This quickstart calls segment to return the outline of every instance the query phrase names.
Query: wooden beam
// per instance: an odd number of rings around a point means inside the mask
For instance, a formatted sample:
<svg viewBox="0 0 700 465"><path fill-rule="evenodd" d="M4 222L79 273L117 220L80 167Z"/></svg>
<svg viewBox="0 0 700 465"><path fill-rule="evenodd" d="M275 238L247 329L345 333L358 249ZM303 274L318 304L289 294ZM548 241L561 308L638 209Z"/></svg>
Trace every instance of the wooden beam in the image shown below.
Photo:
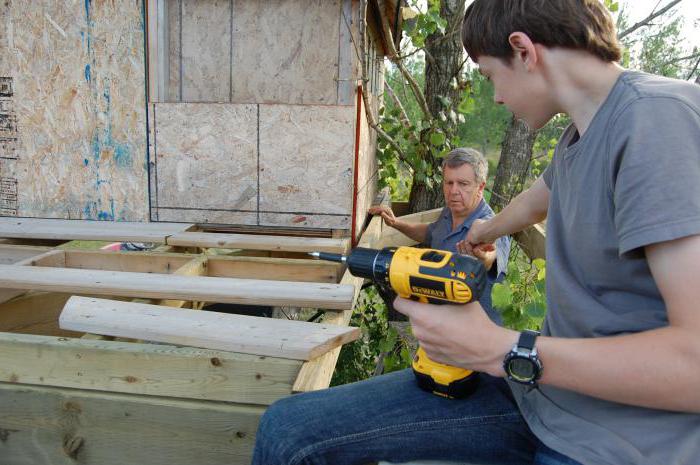
<svg viewBox="0 0 700 465"><path fill-rule="evenodd" d="M0 288L41 290L84 294L167 299L193 300L211 302L263 305L282 305L342 310L351 308L354 289L350 286L326 284L211 277L197 277L125 272L66 269L61 269L58 273L55 269L40 267L28 267L12 265L0 265Z"/></svg>
<svg viewBox="0 0 700 465"><path fill-rule="evenodd" d="M317 282L338 283L338 264L310 259L295 259L260 257L207 255L208 263L205 275L215 277L226 277L306 282ZM192 254L136 252L92 251L69 250L65 251L65 266L69 268L170 274L200 256Z"/></svg>
<svg viewBox="0 0 700 465"><path fill-rule="evenodd" d="M66 302L71 296L70 294L35 292L30 291L7 302L0 304L0 331L17 333L42 334L46 335L75 337L78 333L62 330L58 327L58 318Z"/></svg>
<svg viewBox="0 0 700 465"><path fill-rule="evenodd" d="M92 251L70 250L65 255L67 268L135 272L168 274L172 273L198 256L193 254L137 252Z"/></svg>
<svg viewBox="0 0 700 465"><path fill-rule="evenodd" d="M246 278L288 281L311 282L337 283L340 265L334 263L308 259L297 259L250 257L222 257L210 256L208 264L208 276Z"/></svg>
<svg viewBox="0 0 700 465"><path fill-rule="evenodd" d="M14 263L14 266L35 266L39 265L44 266L65 266L65 259L64 252L61 250L50 249L35 256L29 257ZM8 301L25 293L26 289L6 289L0 289L0 304Z"/></svg>
<svg viewBox="0 0 700 465"><path fill-rule="evenodd" d="M349 239L312 238L285 236L252 235L244 234L227 234L192 232L184 232L182 233L174 234L167 239L167 244L174 246L186 246L257 250L304 252L318 251L338 253L345 253L349 247Z"/></svg>
<svg viewBox="0 0 700 465"><path fill-rule="evenodd" d="M25 259L35 257L52 249L51 248L38 246L14 245L4 245L0 244L0 264L15 264L15 263Z"/></svg>
<svg viewBox="0 0 700 465"><path fill-rule="evenodd" d="M166 237L191 228L193 224L175 223L147 223L125 222L113 222L82 220L69 220L18 218L0 217L0 237L10 238L33 239L89 240L112 241L123 241L165 243Z"/></svg>
<svg viewBox="0 0 700 465"><path fill-rule="evenodd" d="M65 464L86 463L104 465L144 464L153 465L250 465L256 431L265 407L223 402L184 400L71 389L34 386L14 383L0 383L0 396L1 428L0 455L3 464Z"/></svg>
<svg viewBox="0 0 700 465"><path fill-rule="evenodd" d="M59 320L60 327L64 329L139 339L213 349L301 360L311 360L334 348L358 338L360 334L359 328L342 327L322 324L212 312L201 312L190 310L173 311L160 306L82 297L72 297L66 304Z"/></svg>
<svg viewBox="0 0 700 465"><path fill-rule="evenodd" d="M532 259L540 258L545 259L545 240L545 224L541 223L532 226L514 235L514 237L529 258Z"/></svg>
<svg viewBox="0 0 700 465"><path fill-rule="evenodd" d="M169 345L143 344L6 333L0 333L0 382L9 382L145 395L214 400L267 405L282 397L291 393L292 385L301 365L301 361Z"/></svg>

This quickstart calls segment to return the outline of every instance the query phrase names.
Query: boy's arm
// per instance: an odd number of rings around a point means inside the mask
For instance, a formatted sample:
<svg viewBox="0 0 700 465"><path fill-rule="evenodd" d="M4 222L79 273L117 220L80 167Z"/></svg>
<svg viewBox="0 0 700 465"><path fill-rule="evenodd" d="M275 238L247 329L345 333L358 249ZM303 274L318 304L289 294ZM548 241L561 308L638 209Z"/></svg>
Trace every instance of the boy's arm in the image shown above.
<svg viewBox="0 0 700 465"><path fill-rule="evenodd" d="M700 234L645 247L648 263L667 307L669 325L665 327L633 334L594 338L571 338L539 337L536 344L544 368L540 384L546 384L615 402L667 410L700 413L700 372L697 368L700 357L700 310ZM443 305L438 313L429 305L398 298L394 307L410 317L414 334L429 357L435 361L489 373L495 376L505 376L501 361L519 337L517 332L497 326L488 318L478 302L463 306Z"/></svg>
<svg viewBox="0 0 700 465"><path fill-rule="evenodd" d="M513 234L542 221L546 218L549 199L549 189L541 176L530 188L520 194L514 199L497 215L486 221L477 220L471 227L465 241L472 245L492 243L500 237Z"/></svg>
<svg viewBox="0 0 700 465"><path fill-rule="evenodd" d="M396 218L390 207L379 205L368 208L371 215L381 215L387 225L396 229L405 235L419 243L424 243L427 237L428 223L410 223L402 221Z"/></svg>

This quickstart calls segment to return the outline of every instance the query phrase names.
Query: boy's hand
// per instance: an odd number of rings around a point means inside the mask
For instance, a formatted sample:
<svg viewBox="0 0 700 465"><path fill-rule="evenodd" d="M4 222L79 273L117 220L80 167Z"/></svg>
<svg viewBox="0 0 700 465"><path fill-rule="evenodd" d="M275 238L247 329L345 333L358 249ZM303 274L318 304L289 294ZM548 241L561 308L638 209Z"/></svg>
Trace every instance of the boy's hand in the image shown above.
<svg viewBox="0 0 700 465"><path fill-rule="evenodd" d="M396 222L396 218L391 208L386 206L380 205L376 205L369 208L368 212L373 215L380 215L388 226L393 227Z"/></svg>
<svg viewBox="0 0 700 465"><path fill-rule="evenodd" d="M441 363L487 373L493 376L505 376L502 366L503 358L517 340L518 332L499 327L489 319L479 302L462 305L431 305L405 299L397 298L394 303L395 309L409 317L414 335L428 356L434 361Z"/></svg>

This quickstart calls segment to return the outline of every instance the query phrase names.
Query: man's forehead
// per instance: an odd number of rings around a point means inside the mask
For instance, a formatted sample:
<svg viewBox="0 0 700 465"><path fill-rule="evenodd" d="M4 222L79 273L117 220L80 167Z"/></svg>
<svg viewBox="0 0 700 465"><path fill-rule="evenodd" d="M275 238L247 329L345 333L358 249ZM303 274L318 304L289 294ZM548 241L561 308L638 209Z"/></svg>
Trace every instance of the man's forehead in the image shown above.
<svg viewBox="0 0 700 465"><path fill-rule="evenodd" d="M443 179L447 181L448 180L471 181L475 180L475 173L473 167L467 163L461 165L453 168L446 165L443 170Z"/></svg>

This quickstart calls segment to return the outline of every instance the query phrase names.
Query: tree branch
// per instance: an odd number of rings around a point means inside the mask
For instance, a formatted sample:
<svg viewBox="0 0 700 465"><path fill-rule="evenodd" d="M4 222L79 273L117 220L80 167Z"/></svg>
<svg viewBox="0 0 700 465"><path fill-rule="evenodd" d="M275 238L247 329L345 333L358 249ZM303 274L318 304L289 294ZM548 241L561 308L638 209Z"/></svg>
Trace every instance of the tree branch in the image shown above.
<svg viewBox="0 0 700 465"><path fill-rule="evenodd" d="M385 81L384 85L385 85L386 92L390 95L394 103L400 111L400 119L405 128L409 128L411 124L408 116L405 109L395 93L391 87L388 82Z"/></svg>
<svg viewBox="0 0 700 465"><path fill-rule="evenodd" d="M673 7L683 0L673 0L665 6L660 10L656 12L653 12L648 16L627 29L619 34L618 35L618 39L622 39L632 33L638 29L647 25L653 20L658 17L664 14Z"/></svg>
<svg viewBox="0 0 700 465"><path fill-rule="evenodd" d="M405 67L394 45L393 34L387 20L381 15L380 21L386 44L388 49L387 51L388 57L398 68L404 78L409 84L421 110L423 112L427 119L432 119L425 97L420 87L408 70ZM364 10L366 13L366 4ZM366 15L364 19L366 23Z"/></svg>
<svg viewBox="0 0 700 465"><path fill-rule="evenodd" d="M686 81L691 79L693 75L697 70L700 65L700 58L698 58L693 68L688 74L685 79ZM698 77L700 80L700 75ZM700 57L700 53L698 56Z"/></svg>
<svg viewBox="0 0 700 465"><path fill-rule="evenodd" d="M407 162L406 157L399 144L378 125L373 114L367 89L366 82L368 82L367 76L366 49L366 22L367 4L366 0L360 0L361 21L360 22L360 57L362 81L361 90L364 108L368 123L374 130L396 150L399 159L413 172L411 165Z"/></svg>

